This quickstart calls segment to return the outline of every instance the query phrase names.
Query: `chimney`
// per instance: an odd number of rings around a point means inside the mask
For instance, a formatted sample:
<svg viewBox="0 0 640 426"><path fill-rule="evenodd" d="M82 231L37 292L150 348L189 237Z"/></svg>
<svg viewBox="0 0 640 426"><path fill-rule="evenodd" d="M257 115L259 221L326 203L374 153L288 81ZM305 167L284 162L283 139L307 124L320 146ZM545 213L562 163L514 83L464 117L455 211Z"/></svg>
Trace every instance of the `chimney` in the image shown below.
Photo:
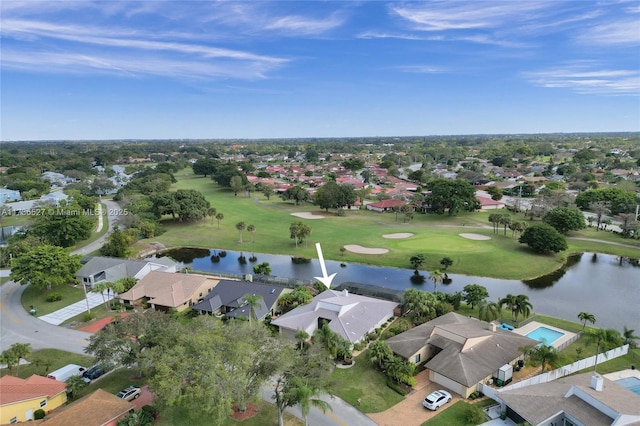
<svg viewBox="0 0 640 426"><path fill-rule="evenodd" d="M494 322L490 322L492 323L489 323L489 330L492 332L496 332L497 330L497 326Z"/></svg>
<svg viewBox="0 0 640 426"><path fill-rule="evenodd" d="M343 289L342 292L342 296L347 297L348 297L349 294L347 289Z"/></svg>
<svg viewBox="0 0 640 426"><path fill-rule="evenodd" d="M599 392L601 392L603 388L603 380L602 376L595 374L591 377L591 387L595 390Z"/></svg>

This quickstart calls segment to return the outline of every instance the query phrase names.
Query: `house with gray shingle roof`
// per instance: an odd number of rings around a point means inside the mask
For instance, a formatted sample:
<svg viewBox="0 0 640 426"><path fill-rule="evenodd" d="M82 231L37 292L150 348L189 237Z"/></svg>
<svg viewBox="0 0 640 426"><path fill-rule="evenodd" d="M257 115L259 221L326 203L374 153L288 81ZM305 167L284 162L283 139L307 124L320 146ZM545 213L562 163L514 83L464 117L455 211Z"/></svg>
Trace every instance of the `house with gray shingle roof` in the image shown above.
<svg viewBox="0 0 640 426"><path fill-rule="evenodd" d="M587 425L591 426L620 425L640 425L640 396L618 384L602 376L590 372L560 378L546 383L532 385L503 391L498 393L499 402L509 418L519 424L526 422L534 426L555 424L560 425Z"/></svg>
<svg viewBox="0 0 640 426"><path fill-rule="evenodd" d="M425 366L429 371L430 380L442 385L466 398L477 389L477 384L497 376L498 369L506 364L512 364L524 356L519 348L527 346L532 347L540 343L535 340L498 328L491 323L451 312L390 338L386 342L394 353L416 364L426 362Z"/></svg>
<svg viewBox="0 0 640 426"><path fill-rule="evenodd" d="M313 298L310 304L300 306L274 320L272 324L280 327L280 333L293 340L297 331L302 330L311 335L326 322L330 329L348 341L352 344L360 342L366 335L382 325L390 318L394 317L394 310L399 303L359 295L351 294L346 290L340 291L326 290Z"/></svg>
<svg viewBox="0 0 640 426"><path fill-rule="evenodd" d="M94 285L104 281L109 282L113 282L123 278L134 277L132 278L141 279L152 271L177 272L177 263L166 257L156 259L138 260L132 260L110 257L96 256L82 261L83 265L76 274L78 281L86 286L93 287Z"/></svg>
<svg viewBox="0 0 640 426"><path fill-rule="evenodd" d="M204 300L194 305L192 309L198 311L202 314L217 314L224 315L229 318L246 317L248 318L250 314L250 308L247 304L245 299L246 295L257 295L261 297L259 301L260 306L254 309L257 320L262 320L269 314L274 315L277 308L277 302L281 295L292 291L292 289L276 285L257 282L226 280L221 280L204 298Z"/></svg>

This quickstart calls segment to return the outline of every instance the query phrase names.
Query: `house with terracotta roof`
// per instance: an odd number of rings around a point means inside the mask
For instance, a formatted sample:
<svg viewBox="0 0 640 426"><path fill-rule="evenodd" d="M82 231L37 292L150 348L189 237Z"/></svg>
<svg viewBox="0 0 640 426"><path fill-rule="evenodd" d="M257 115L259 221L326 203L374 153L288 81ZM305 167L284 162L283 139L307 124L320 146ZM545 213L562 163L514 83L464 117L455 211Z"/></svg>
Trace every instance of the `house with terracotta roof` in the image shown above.
<svg viewBox="0 0 640 426"><path fill-rule="evenodd" d="M116 296L122 304L131 305L144 302L149 303L153 309L166 311L173 308L180 312L202 301L220 281L220 279L208 276L195 274L173 273L158 271L151 271L128 291Z"/></svg>
<svg viewBox="0 0 640 426"><path fill-rule="evenodd" d="M538 341L502 329L491 323L451 312L390 338L385 341L394 353L416 364L424 363L429 372L429 379L461 395L466 398L477 389L478 383L486 381L497 375L497 371L506 364L513 364L524 356L519 348L537 346Z"/></svg>
<svg viewBox="0 0 640 426"><path fill-rule="evenodd" d="M375 202L366 204L366 208L373 211L382 212L392 211L394 208L398 208L406 204L404 201L396 199L388 199Z"/></svg>
<svg viewBox="0 0 640 426"><path fill-rule="evenodd" d="M333 290L326 290L313 298L310 304L299 306L274 320L271 324L278 326L281 334L294 341L297 330L303 330L310 335L327 323L329 328L352 344L360 342L366 335L382 325L390 318L394 317L394 311L398 303L350 293L346 290L339 291Z"/></svg>
<svg viewBox="0 0 640 426"><path fill-rule="evenodd" d="M33 375L25 380L14 376L7 375L0 378L0 424L12 424L26 421L33 420L35 411L42 408L46 413L59 407L67 402L66 383L38 375Z"/></svg>
<svg viewBox="0 0 640 426"><path fill-rule="evenodd" d="M505 203L498 200L494 200L490 198L477 195L476 194L476 198L480 201L481 207L481 211L501 209L505 208Z"/></svg>
<svg viewBox="0 0 640 426"><path fill-rule="evenodd" d="M135 409L133 404L101 389L98 389L90 394L46 416L39 424L44 424L48 426L67 426L81 423L84 426L116 426L118 421Z"/></svg>

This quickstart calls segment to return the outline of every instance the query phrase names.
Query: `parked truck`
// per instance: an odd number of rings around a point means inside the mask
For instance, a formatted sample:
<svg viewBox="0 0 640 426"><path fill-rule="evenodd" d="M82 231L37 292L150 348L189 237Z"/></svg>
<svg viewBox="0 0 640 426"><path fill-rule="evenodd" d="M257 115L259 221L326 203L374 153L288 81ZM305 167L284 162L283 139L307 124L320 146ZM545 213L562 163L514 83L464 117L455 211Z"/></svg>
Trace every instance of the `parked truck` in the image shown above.
<svg viewBox="0 0 640 426"><path fill-rule="evenodd" d="M74 376L82 376L86 369L87 368L74 364L69 364L65 366L48 374L47 377L58 381L66 382L70 378Z"/></svg>

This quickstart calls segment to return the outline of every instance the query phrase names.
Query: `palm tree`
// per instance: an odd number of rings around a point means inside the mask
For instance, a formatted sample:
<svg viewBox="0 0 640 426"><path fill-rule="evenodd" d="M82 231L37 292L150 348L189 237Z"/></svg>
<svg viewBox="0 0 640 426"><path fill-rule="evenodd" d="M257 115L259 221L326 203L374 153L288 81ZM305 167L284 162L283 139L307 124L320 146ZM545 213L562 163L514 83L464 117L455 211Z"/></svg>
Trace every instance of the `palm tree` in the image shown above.
<svg viewBox="0 0 640 426"><path fill-rule="evenodd" d="M590 331L586 333L587 337L587 340L591 342L595 341L597 342L596 353L596 357L594 367L594 372L597 372L598 355L600 354L601 349L606 350L622 344L623 338L617 330L611 329L595 329L597 330Z"/></svg>
<svg viewBox="0 0 640 426"><path fill-rule="evenodd" d="M368 354L369 360L373 363L377 365L380 370L384 370L386 361L393 357L393 353L389 347L384 341L380 340L375 340L369 344L368 350Z"/></svg>
<svg viewBox="0 0 640 426"><path fill-rule="evenodd" d="M636 348L637 346L636 342L635 341L636 339L640 339L640 336L634 335L635 330L633 329L629 329L625 325L624 328L622 336L624 340L623 344L628 344L630 348Z"/></svg>
<svg viewBox="0 0 640 426"><path fill-rule="evenodd" d="M497 302L486 302L484 301L479 304L479 319L485 321L490 322L499 318L501 313L501 307L499 299Z"/></svg>
<svg viewBox="0 0 640 426"><path fill-rule="evenodd" d="M217 213L215 216L216 219L218 224L218 229L220 229L220 221L224 219L224 214L222 213Z"/></svg>
<svg viewBox="0 0 640 426"><path fill-rule="evenodd" d="M508 226L511 222L512 221L511 216L510 214L501 214L498 222L504 226L504 234L506 237L506 231Z"/></svg>
<svg viewBox="0 0 640 426"><path fill-rule="evenodd" d="M88 385L84 380L82 376L72 376L66 381L67 385L66 387L67 391L73 399L77 394L78 392Z"/></svg>
<svg viewBox="0 0 640 426"><path fill-rule="evenodd" d="M596 318L593 314L586 312L580 312L578 315L579 320L583 323L582 332L584 332L586 325L587 321L593 324L596 322Z"/></svg>
<svg viewBox="0 0 640 426"><path fill-rule="evenodd" d="M518 322L518 317L520 313L526 318L529 316L533 307L527 295L521 295L516 295L516 307L514 312L515 316L515 321Z"/></svg>
<svg viewBox="0 0 640 426"><path fill-rule="evenodd" d="M257 321L256 309L260 307L261 305L262 296L254 294L247 294L243 296L245 304L250 308L249 317L249 322L251 325L252 319Z"/></svg>
<svg viewBox="0 0 640 426"><path fill-rule="evenodd" d="M430 273L429 279L433 281L434 284L434 288L433 292L435 293L437 289L437 284L438 282L442 283L444 279L444 274L438 268Z"/></svg>
<svg viewBox="0 0 640 426"><path fill-rule="evenodd" d="M245 222L241 221L236 224L236 228L239 232L239 243L242 244L242 235L243 231L246 227L246 226Z"/></svg>
<svg viewBox="0 0 640 426"><path fill-rule="evenodd" d="M537 363L538 361L541 365L541 370L540 374L543 374L547 365L552 366L556 366L559 361L559 355L553 346L541 344L533 348L529 351L530 359Z"/></svg>
<svg viewBox="0 0 640 426"><path fill-rule="evenodd" d="M249 224L247 228L247 231L250 232L251 236L251 243L255 242L254 241L254 234L256 230L256 228L253 224Z"/></svg>
<svg viewBox="0 0 640 426"><path fill-rule="evenodd" d="M607 202L597 201L598 202L593 202L589 204L589 208L596 216L596 223L597 221L596 231L599 231L600 226L604 215L608 214L610 210Z"/></svg>
<svg viewBox="0 0 640 426"><path fill-rule="evenodd" d="M308 426L308 421L307 417L312 405L320 409L324 412L331 409L331 406L326 402L316 397L321 391L304 379L296 377L293 380L291 392L295 395L295 398L300 406L301 412L306 426Z"/></svg>
<svg viewBox="0 0 640 426"><path fill-rule="evenodd" d="M207 210L207 217L208 215L211 219L211 225L213 225L213 221L217 213L217 212L216 208L212 207Z"/></svg>
<svg viewBox="0 0 640 426"><path fill-rule="evenodd" d="M304 343L308 340L310 336L309 335L306 331L302 330L298 330L294 335L295 339L299 341L300 345L300 350L304 350Z"/></svg>
<svg viewBox="0 0 640 426"><path fill-rule="evenodd" d="M17 371L20 365L20 359L26 359L31 353L31 345L28 343L15 343L10 346L10 349L18 360L17 365ZM630 331L633 332L633 330Z"/></svg>
<svg viewBox="0 0 640 426"><path fill-rule="evenodd" d="M505 307L510 310L511 310L512 316L512 320L514 317L514 313L517 305L516 296L511 294L507 294L506 296L499 301L501 308L504 306Z"/></svg>

